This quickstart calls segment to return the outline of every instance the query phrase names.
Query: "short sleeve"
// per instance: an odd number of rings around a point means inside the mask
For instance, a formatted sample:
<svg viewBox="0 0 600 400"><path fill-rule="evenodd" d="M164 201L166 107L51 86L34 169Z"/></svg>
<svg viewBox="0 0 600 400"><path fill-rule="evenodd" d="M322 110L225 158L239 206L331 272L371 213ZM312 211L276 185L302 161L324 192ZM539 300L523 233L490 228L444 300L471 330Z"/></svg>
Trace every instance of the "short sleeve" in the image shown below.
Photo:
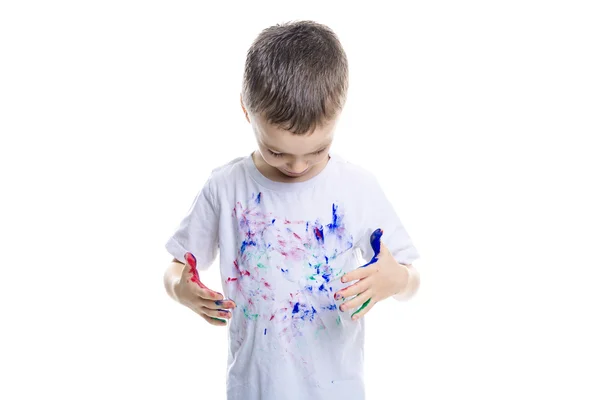
<svg viewBox="0 0 600 400"><path fill-rule="evenodd" d="M396 212L383 191L377 182L373 177L373 181L369 183L370 190L366 191L369 195L364 200L363 206L365 209L363 214L364 218L364 229L358 243L361 254L365 260L369 260L373 257L374 253L370 244L370 237L372 232L379 228L383 230L382 243L388 248L395 260L401 264L409 265L421 256L419 254Z"/></svg>
<svg viewBox="0 0 600 400"><path fill-rule="evenodd" d="M216 258L218 250L218 210L216 206L212 188L213 184L212 179L209 179L195 198L191 207L175 232L168 240L165 247L170 254L179 261L183 262L185 253L190 252L196 257L198 270L207 270Z"/></svg>

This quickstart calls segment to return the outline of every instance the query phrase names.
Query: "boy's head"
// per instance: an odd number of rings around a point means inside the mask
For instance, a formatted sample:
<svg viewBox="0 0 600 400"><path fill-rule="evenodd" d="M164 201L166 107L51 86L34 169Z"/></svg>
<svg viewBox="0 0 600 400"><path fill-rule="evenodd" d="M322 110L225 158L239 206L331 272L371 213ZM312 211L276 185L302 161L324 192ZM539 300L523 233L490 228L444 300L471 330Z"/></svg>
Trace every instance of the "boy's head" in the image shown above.
<svg viewBox="0 0 600 400"><path fill-rule="evenodd" d="M305 175L314 167L326 162L337 119L345 103L348 86L348 67L346 55L336 35L326 26L310 21L301 21L270 27L261 32L250 48L247 55L241 98L243 109L256 134L260 152L264 162L287 177L298 178Z"/></svg>

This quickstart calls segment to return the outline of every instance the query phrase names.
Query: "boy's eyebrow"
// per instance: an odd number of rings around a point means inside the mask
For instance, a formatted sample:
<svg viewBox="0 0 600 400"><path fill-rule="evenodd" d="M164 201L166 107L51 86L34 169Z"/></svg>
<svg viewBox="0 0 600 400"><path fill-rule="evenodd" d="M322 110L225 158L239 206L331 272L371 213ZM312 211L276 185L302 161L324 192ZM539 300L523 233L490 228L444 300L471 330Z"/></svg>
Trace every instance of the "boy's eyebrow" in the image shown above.
<svg viewBox="0 0 600 400"><path fill-rule="evenodd" d="M322 150L330 145L331 145L332 141L329 141L316 148L317 149L310 153L308 154L312 154ZM281 151L275 147L269 145L263 142L263 145L274 152L283 154L286 152Z"/></svg>

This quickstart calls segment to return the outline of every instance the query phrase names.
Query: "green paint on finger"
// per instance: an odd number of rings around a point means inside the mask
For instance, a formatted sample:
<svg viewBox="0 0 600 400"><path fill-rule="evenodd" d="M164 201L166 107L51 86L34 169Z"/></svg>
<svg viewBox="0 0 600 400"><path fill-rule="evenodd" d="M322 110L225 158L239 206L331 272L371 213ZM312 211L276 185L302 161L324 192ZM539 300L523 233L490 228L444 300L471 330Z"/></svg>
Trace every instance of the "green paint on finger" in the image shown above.
<svg viewBox="0 0 600 400"><path fill-rule="evenodd" d="M368 299L359 309L352 314L352 317L364 309L368 306L371 300L372 299Z"/></svg>

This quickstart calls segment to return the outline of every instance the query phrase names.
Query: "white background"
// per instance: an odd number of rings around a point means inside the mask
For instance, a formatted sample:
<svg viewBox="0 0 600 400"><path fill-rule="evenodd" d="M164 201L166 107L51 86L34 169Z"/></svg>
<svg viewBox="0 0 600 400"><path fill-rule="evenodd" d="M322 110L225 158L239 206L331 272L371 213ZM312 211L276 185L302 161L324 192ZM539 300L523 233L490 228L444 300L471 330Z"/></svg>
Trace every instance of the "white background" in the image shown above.
<svg viewBox="0 0 600 400"><path fill-rule="evenodd" d="M344 2L248 2L201 5L199 1L3 1L0 6L0 268L0 369L0 399L224 399L227 331L210 325L166 296L161 279L170 257L163 248L212 168L253 150L253 136L238 104L246 50L260 30L279 22L312 18L336 30L348 54L351 70L350 96L337 133L334 152L375 172L423 257L415 264L422 276L422 290L408 303L385 301L367 316L366 381L369 399L600 399L599 294L599 176L600 92L600 15L589 1L465 1L365 2L353 7ZM218 268L213 268L203 279L218 290Z"/></svg>

